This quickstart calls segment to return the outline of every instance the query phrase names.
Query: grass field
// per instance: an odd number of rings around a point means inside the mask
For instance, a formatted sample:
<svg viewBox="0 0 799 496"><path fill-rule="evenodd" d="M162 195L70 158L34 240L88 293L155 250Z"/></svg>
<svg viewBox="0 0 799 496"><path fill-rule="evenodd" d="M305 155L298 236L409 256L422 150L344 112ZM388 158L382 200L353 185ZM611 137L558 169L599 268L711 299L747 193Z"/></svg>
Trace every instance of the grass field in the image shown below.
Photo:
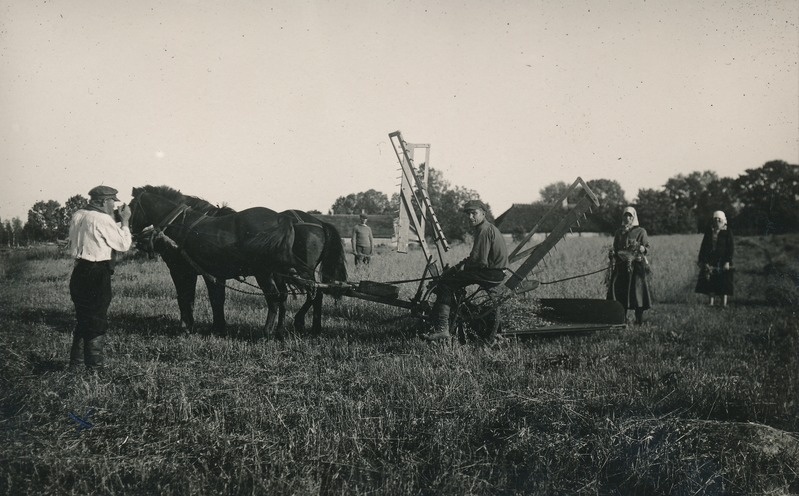
<svg viewBox="0 0 799 496"><path fill-rule="evenodd" d="M164 263L129 256L116 268L106 369L98 373L65 369L74 317L67 287L72 262L46 251L16 252L3 259L0 277L0 494L761 494L799 494L799 327L796 314L799 277L798 236L739 238L736 247L736 293L729 308L709 308L694 292L699 235L652 237L652 288L656 306L645 314L645 325L584 335L524 339L495 350L471 346L431 346L407 336L412 323L401 310L360 300L325 301L324 334L274 342L208 336L211 318L204 288L198 286L197 335L180 336L174 290ZM561 242L536 277L544 283L601 269L606 263L608 238L573 238ZM403 255L383 251L368 268L351 269L350 279L382 281L419 277L422 259L419 252ZM226 311L231 334L245 336L262 326L266 315L262 298L230 291ZM535 297L603 298L603 273L556 284L542 284ZM467 253L461 245L448 254L455 263ZM89 420L93 427L82 430L70 414ZM410 297L415 287L404 284L401 297Z"/></svg>

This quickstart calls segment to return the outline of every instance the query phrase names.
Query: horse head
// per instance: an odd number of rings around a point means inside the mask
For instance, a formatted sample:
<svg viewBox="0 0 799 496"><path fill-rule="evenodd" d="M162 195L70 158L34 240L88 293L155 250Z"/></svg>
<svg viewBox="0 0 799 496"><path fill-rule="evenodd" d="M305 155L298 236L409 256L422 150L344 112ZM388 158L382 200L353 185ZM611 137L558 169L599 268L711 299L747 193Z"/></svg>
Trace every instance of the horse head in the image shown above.
<svg viewBox="0 0 799 496"><path fill-rule="evenodd" d="M141 197L146 191L142 188L134 187L132 190L132 199L129 206L131 210L130 227L132 233L134 237L142 233L145 229L153 224L148 218L141 204Z"/></svg>

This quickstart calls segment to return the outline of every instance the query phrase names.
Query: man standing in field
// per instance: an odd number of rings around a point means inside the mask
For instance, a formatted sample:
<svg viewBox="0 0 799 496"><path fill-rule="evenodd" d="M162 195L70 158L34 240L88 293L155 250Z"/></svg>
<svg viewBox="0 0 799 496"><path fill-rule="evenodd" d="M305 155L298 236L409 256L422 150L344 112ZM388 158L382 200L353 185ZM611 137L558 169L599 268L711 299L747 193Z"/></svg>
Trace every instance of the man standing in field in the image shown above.
<svg viewBox="0 0 799 496"><path fill-rule="evenodd" d="M450 308L454 291L469 285L478 284L486 288L493 288L502 282L505 276L504 270L508 263L507 247L499 229L486 220L487 207L481 200L468 200L461 211L468 215L469 222L473 229L473 246L469 256L461 262L443 273L434 292L437 297L431 313L432 331L422 337L429 341L449 340L451 336L449 329ZM489 345L494 343L499 323L499 313L495 309L488 333L484 338Z"/></svg>
<svg viewBox="0 0 799 496"><path fill-rule="evenodd" d="M70 369L79 366L81 359L81 342L83 342L83 357L86 367L90 368L102 366L103 361L102 341L108 327L107 313L112 298L111 277L113 270L113 251L125 252L132 246L132 237L128 226L132 211L123 203L118 211L122 223L118 226L114 218L117 190L107 186L98 186L89 191L90 200L86 206L72 215L69 233L69 247L71 255L76 259L70 281L70 295L75 307L76 323L70 354Z"/></svg>
<svg viewBox="0 0 799 496"><path fill-rule="evenodd" d="M356 267L360 263L369 264L373 248L373 235L370 227L366 225L368 217L362 213L360 215L360 223L353 228L351 240L355 263Z"/></svg>

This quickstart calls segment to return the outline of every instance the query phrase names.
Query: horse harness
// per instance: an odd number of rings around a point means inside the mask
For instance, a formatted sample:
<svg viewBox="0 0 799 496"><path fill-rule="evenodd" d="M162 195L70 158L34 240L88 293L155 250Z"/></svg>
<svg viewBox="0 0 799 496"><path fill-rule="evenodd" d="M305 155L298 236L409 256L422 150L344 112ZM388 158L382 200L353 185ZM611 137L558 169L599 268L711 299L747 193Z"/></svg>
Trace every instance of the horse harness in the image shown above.
<svg viewBox="0 0 799 496"><path fill-rule="evenodd" d="M247 294L259 294L243 291L225 284L225 280L211 274L201 267L188 253L182 246L191 231L210 216L203 213L193 222L187 228L181 240L177 241L165 234L165 229L173 223L179 216L183 215L192 208L183 202L165 216L163 220L151 228L147 234L147 251L152 254L154 250L154 241L157 237L162 240L173 249L177 250L188 264L198 273L204 277L209 279L215 284L224 286L229 289ZM316 227L324 231L322 224L306 222L299 216L296 210L288 210L293 217L293 226ZM245 276L239 276L235 279L241 283L256 288L260 287L247 282ZM145 229L138 236L145 235Z"/></svg>

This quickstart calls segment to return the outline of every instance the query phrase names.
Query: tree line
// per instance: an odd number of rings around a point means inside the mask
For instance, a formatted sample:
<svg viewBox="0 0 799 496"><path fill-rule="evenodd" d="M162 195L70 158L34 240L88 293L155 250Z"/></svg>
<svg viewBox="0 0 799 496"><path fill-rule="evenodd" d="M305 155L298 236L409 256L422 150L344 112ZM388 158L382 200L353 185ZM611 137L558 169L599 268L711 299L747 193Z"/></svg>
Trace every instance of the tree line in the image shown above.
<svg viewBox="0 0 799 496"><path fill-rule="evenodd" d="M775 159L756 169L748 169L737 178L722 177L710 170L693 172L687 175L679 174L669 179L661 189L640 189L636 197L629 201L618 181L607 179L592 179L585 182L599 198L600 207L589 214L602 231L611 234L619 227L623 207L630 205L636 207L640 222L650 234L678 234L702 232L708 228L713 211L720 210L725 212L731 229L742 235L775 234L799 231L799 166ZM465 217L459 213L459 207L466 199L481 199L477 191L463 187L452 187L435 168L430 168L427 189L445 234L450 239L463 239L469 230ZM399 195L395 193L390 199L383 193L372 189L365 192L349 194L338 198L329 211L333 214L383 214L396 215L400 207ZM539 192L541 199L538 204L551 205L562 198L571 184L560 181L543 187ZM576 199L567 199L564 209ZM424 167L423 163L418 174L423 175ZM493 213L489 212L488 218L493 220ZM417 212L420 208L412 201Z"/></svg>
<svg viewBox="0 0 799 496"><path fill-rule="evenodd" d="M618 227L622 209L629 204L636 207L640 222L650 234L669 234L702 232L707 228L713 211L724 210L734 233L744 235L775 234L799 231L799 165L793 165L781 160L773 160L756 169L748 169L737 178L721 177L709 170L675 175L660 189L640 189L636 197L629 201L618 182L610 179L592 179L585 182L599 198L601 206L589 215L604 232L611 233ZM56 200L37 201L28 212L27 222L23 223L19 218L0 220L0 246L26 245L36 242L54 242L67 239L71 214L88 202L81 194L69 198L63 206ZM447 239L464 239L469 233L468 221L460 212L460 207L467 199L480 199L479 191L450 184L437 169L429 168L427 190ZM384 193L372 189L338 197L329 210L329 214L345 214L396 215L400 207L399 193L394 193L390 198ZM539 203L549 205L561 198L571 183L560 181L541 188ZM425 163L418 168L419 177L424 175ZM494 215L489 206L488 218L493 221ZM419 211L419 206L413 201L413 208Z"/></svg>

